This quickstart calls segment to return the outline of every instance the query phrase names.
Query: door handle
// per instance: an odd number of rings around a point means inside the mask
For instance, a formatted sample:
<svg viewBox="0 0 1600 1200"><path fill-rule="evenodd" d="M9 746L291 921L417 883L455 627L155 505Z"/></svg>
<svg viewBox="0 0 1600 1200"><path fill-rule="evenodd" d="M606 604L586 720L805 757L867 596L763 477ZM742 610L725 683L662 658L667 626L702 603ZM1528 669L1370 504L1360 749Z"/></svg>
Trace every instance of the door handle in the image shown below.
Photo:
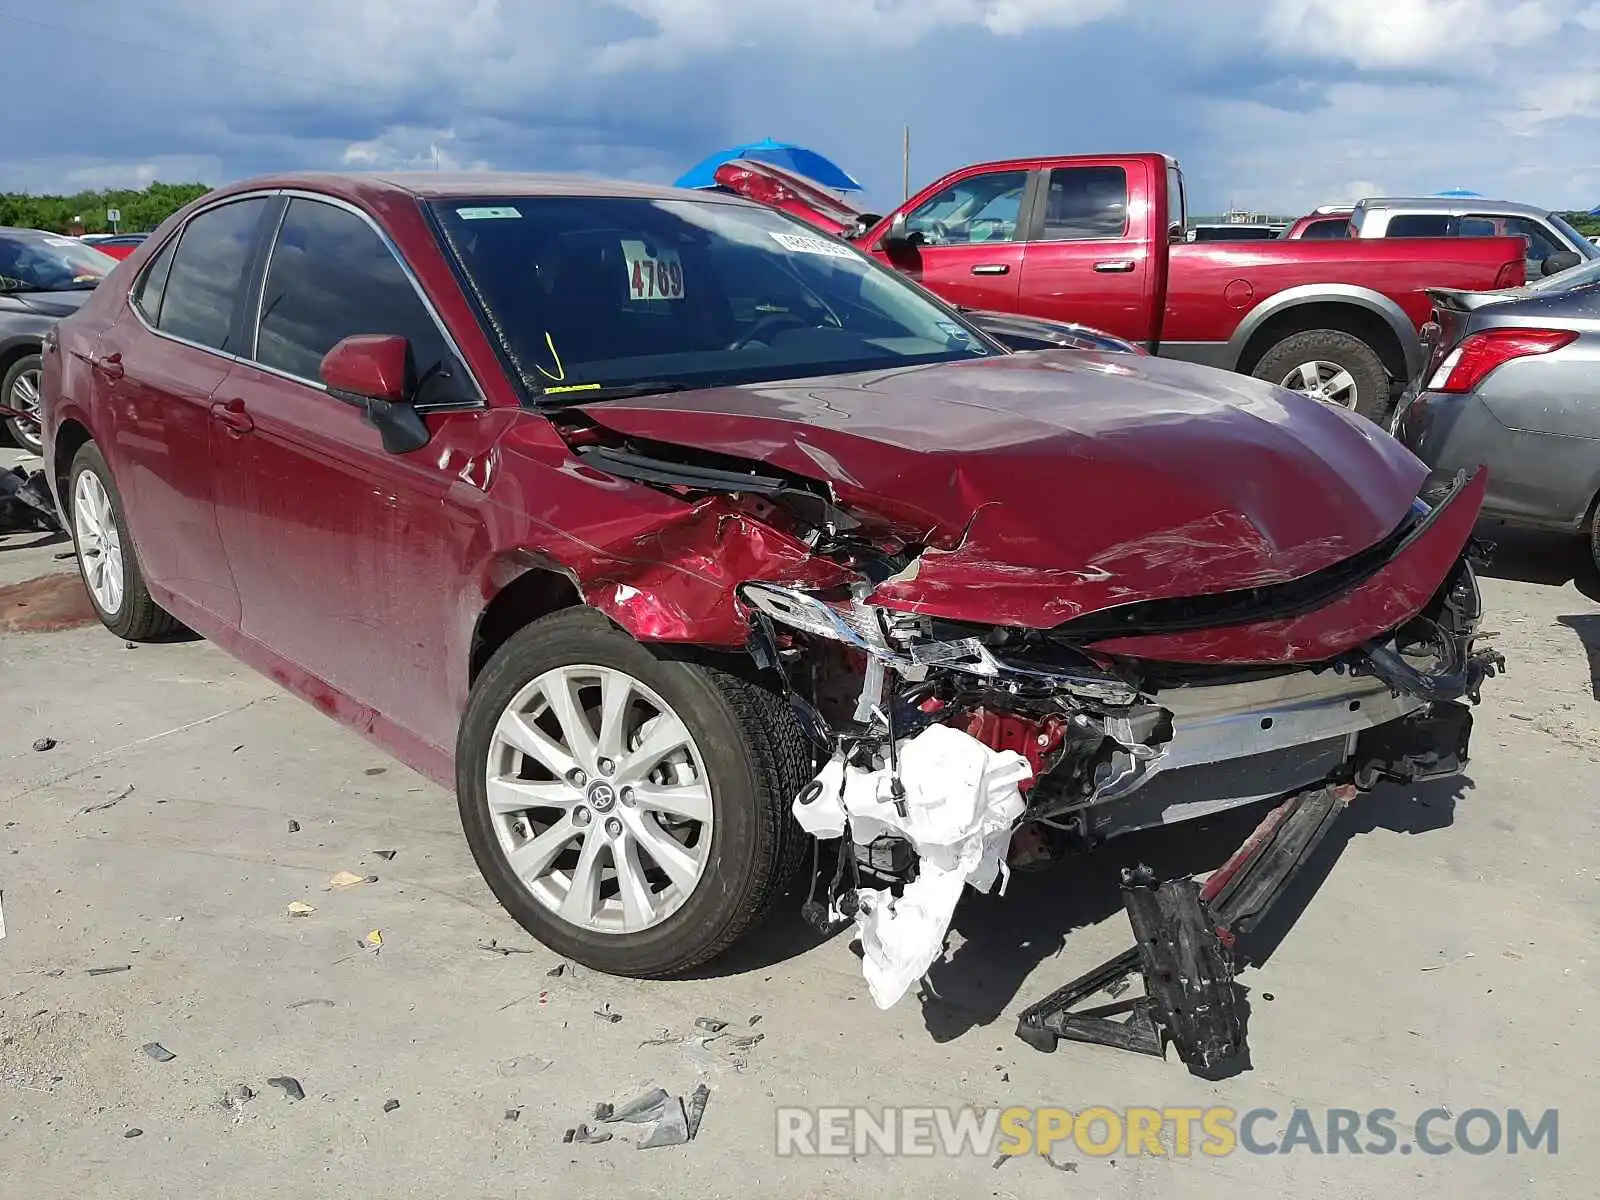
<svg viewBox="0 0 1600 1200"><path fill-rule="evenodd" d="M211 416L233 432L239 434L250 432L254 427L253 421L247 412L243 400L235 398L224 402L213 402L210 408Z"/></svg>
<svg viewBox="0 0 1600 1200"><path fill-rule="evenodd" d="M1009 273L1010 267L1006 264L980 264L972 266L969 272L974 275L1004 275Z"/></svg>
<svg viewBox="0 0 1600 1200"><path fill-rule="evenodd" d="M1136 264L1131 260L1110 260L1094 263L1093 270L1100 273L1128 273L1134 270Z"/></svg>
<svg viewBox="0 0 1600 1200"><path fill-rule="evenodd" d="M121 364L122 356L120 352L115 352L104 358L92 357L88 360L91 367L96 371L113 380L122 378L125 373Z"/></svg>

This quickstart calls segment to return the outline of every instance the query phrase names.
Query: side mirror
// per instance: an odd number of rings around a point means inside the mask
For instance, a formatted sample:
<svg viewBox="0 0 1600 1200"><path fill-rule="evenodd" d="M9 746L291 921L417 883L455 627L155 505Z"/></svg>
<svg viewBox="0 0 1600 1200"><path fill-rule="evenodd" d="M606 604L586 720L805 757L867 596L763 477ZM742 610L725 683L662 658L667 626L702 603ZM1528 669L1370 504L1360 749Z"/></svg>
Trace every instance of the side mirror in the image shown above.
<svg viewBox="0 0 1600 1200"><path fill-rule="evenodd" d="M1541 276L1547 277L1575 267L1583 261L1580 255L1571 251L1563 251L1547 256L1541 264Z"/></svg>
<svg viewBox="0 0 1600 1200"><path fill-rule="evenodd" d="M901 212L895 214L891 221L889 228L880 240L880 246L886 251L893 253L907 251L922 241L921 233L908 231L906 214Z"/></svg>
<svg viewBox="0 0 1600 1200"><path fill-rule="evenodd" d="M1185 228L1183 222L1179 221L1174 221L1169 224L1168 229L1168 237L1169 243L1177 244L1185 241Z"/></svg>
<svg viewBox="0 0 1600 1200"><path fill-rule="evenodd" d="M882 219L881 214L864 213L857 216L853 227L848 236L850 240L858 240L865 236Z"/></svg>
<svg viewBox="0 0 1600 1200"><path fill-rule="evenodd" d="M408 340L399 335L354 335L339 342L324 356L320 369L322 380L336 399L363 409L369 422L379 431L385 451L402 455L421 448L431 439L425 422L410 402L415 384L415 372Z"/></svg>

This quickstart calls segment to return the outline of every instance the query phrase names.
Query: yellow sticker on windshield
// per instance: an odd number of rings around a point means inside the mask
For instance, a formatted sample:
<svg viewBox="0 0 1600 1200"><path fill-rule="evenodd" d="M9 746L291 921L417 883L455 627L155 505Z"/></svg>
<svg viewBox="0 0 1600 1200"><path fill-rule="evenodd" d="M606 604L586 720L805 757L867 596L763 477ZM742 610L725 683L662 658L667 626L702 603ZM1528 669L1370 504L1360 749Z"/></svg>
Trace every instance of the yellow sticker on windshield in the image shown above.
<svg viewBox="0 0 1600 1200"><path fill-rule="evenodd" d="M675 249L658 245L650 245L643 241L623 240L621 244L628 277L629 300L681 300L685 298L684 277L680 257Z"/></svg>
<svg viewBox="0 0 1600 1200"><path fill-rule="evenodd" d="M602 385L598 383L584 383L571 385L549 386L543 389L543 394L556 394L600 389Z"/></svg>

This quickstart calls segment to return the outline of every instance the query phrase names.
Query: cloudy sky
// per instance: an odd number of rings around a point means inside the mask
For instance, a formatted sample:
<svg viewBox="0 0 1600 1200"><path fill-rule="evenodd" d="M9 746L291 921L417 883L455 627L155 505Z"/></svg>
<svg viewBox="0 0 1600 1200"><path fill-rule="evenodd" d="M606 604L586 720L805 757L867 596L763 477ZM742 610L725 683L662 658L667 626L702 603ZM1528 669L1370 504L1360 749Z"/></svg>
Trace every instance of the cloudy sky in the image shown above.
<svg viewBox="0 0 1600 1200"><path fill-rule="evenodd" d="M911 125L913 186L965 162L1020 154L1152 149L1178 154L1188 174L1192 209L1216 212L1231 203L1286 212L1374 193L1430 192L1454 186L1566 208L1600 204L1600 3L1595 0L774 0L0 0L0 37L8 67L0 161L0 190L52 191L195 178L213 184L273 169L446 166L573 171L667 181L712 148L769 135L823 148L861 179L878 205L899 200L902 126Z"/></svg>

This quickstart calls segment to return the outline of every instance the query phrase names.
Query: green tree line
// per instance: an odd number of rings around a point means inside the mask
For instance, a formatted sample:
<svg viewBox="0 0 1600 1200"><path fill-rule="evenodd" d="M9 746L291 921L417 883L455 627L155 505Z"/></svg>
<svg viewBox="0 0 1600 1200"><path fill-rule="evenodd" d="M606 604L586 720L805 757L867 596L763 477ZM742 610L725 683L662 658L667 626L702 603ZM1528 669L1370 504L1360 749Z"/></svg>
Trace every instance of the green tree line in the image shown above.
<svg viewBox="0 0 1600 1200"><path fill-rule="evenodd" d="M105 216L108 209L118 209L122 215L117 228L123 232L152 232L166 217L212 188L202 183L164 183L156 182L141 190L121 189L81 192L70 196L0 193L0 226L34 228L60 233L72 233L75 222L81 223L82 231L87 233L108 232L111 228Z"/></svg>

